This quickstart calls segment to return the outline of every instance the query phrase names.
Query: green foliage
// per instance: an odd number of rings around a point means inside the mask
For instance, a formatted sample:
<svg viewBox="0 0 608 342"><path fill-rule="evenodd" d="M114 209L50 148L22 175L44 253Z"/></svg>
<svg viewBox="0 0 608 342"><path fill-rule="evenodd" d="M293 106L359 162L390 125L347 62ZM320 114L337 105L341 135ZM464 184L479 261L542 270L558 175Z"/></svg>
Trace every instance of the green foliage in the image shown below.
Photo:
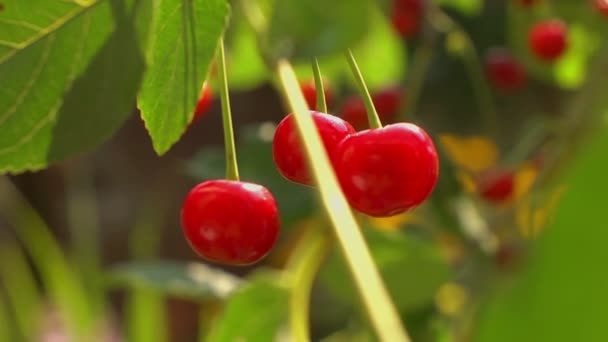
<svg viewBox="0 0 608 342"><path fill-rule="evenodd" d="M527 266L519 278L490 301L483 312L476 341L574 341L599 341L608 339L608 332L602 327L608 312L608 295L605 290L608 285L608 275L599 264L608 258L608 251L605 246L608 236L604 223L605 208L602 196L608 189L604 170L608 167L608 156L605 152L608 147L608 136L604 127L593 144L588 145L567 177L569 186L560 205L554 222L540 239L534 243L534 250Z"/></svg>
<svg viewBox="0 0 608 342"><path fill-rule="evenodd" d="M286 320L288 309L288 291L277 285L273 275L259 274L228 299L222 312L207 338L208 342L227 342L243 340L248 341L272 341L276 339L282 325Z"/></svg>
<svg viewBox="0 0 608 342"><path fill-rule="evenodd" d="M0 137L0 172L18 172L43 168L53 162L94 147L112 135L132 111L135 95L138 90L144 68L144 62L140 50L135 22L140 6L127 6L131 1L116 0L80 2L32 1L9 0L4 2L5 6L0 24L0 40L4 43L0 49L0 78L3 84L3 90L0 94L0 128L3 133Z"/></svg>
<svg viewBox="0 0 608 342"><path fill-rule="evenodd" d="M364 233L375 261L397 308L404 312L417 310L431 303L439 286L449 279L450 273L448 266L432 245L398 232L387 232L379 231L370 227L366 227ZM351 280L344 264L338 255L334 255L322 271L321 276L328 288L339 298L348 303L354 302L356 293Z"/></svg>
<svg viewBox="0 0 608 342"><path fill-rule="evenodd" d="M146 58L148 66L138 98L138 105L152 140L154 148L158 154L163 154L180 138L193 118L195 108L199 98L202 85L215 55L215 51L227 23L229 8L226 0L200 0L192 1L158 0L152 20L150 38L147 48Z"/></svg>
<svg viewBox="0 0 608 342"><path fill-rule="evenodd" d="M143 261L124 264L113 267L108 274L108 284L113 287L130 287L147 290L154 290L164 294L182 298L197 300L216 298L223 298L230 294L240 282L237 278L223 271L198 263L183 264L169 261Z"/></svg>
<svg viewBox="0 0 608 342"><path fill-rule="evenodd" d="M369 25L369 14L372 4L366 0L353 0L346 2L339 1L305 0L284 0L274 2L267 29L263 34L261 41L263 50L270 56L274 58L282 57L303 58L307 61L314 56L321 56L340 52L352 46L364 36Z"/></svg>

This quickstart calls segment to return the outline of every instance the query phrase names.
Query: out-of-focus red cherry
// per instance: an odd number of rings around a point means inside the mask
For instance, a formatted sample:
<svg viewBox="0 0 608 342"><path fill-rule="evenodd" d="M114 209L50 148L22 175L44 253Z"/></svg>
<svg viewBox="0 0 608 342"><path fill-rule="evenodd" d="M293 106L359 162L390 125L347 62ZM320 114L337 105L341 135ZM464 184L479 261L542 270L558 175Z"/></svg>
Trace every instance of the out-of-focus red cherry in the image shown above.
<svg viewBox="0 0 608 342"><path fill-rule="evenodd" d="M316 110L316 105L317 99L316 92L316 88L314 80L310 80L306 81L300 82L300 86L303 94L308 105L309 109ZM323 86L326 104L329 109L333 103L333 92L329 83L323 80Z"/></svg>
<svg viewBox="0 0 608 342"><path fill-rule="evenodd" d="M480 174L478 181L478 186L480 190L480 194L482 198L492 203L498 204L506 202L512 198L514 190L514 173L509 170L501 170L495 169L493 170L489 170Z"/></svg>
<svg viewBox="0 0 608 342"><path fill-rule="evenodd" d="M567 27L565 23L560 20L552 19L535 24L530 31L529 36L529 45L535 56L544 61L549 62L554 61L563 55L568 46L567 35Z"/></svg>
<svg viewBox="0 0 608 342"><path fill-rule="evenodd" d="M194 113L193 122L200 119L205 116L208 112L212 104L213 100L212 92L210 87L208 86L207 82L204 82L198 102Z"/></svg>
<svg viewBox="0 0 608 342"><path fill-rule="evenodd" d="M486 71L488 77L494 86L500 90L506 92L511 92L521 88L525 85L527 78L525 69L514 57L510 52L510 51L504 48L494 48L489 50L485 57Z"/></svg>

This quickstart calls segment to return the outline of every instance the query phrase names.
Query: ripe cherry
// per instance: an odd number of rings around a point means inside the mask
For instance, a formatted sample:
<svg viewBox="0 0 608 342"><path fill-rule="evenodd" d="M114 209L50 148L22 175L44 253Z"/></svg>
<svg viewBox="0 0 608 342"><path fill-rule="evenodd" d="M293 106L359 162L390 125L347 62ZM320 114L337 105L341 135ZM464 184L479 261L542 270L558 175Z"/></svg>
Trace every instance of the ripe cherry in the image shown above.
<svg viewBox="0 0 608 342"><path fill-rule="evenodd" d="M509 51L503 48L495 48L490 50L486 55L486 72L490 80L495 87L506 92L510 92L521 88L526 82L526 72L524 68L513 56Z"/></svg>
<svg viewBox="0 0 608 342"><path fill-rule="evenodd" d="M382 122L393 122L396 114L397 114L401 103L401 99L402 91L396 87L388 87L376 92L371 95L375 107L379 117ZM350 123L355 129L360 130L368 127L368 123L367 112L363 100L357 96L350 96L343 103L340 111L342 118Z"/></svg>
<svg viewBox="0 0 608 342"><path fill-rule="evenodd" d="M380 217L396 215L420 204L430 195L437 181L439 170L438 156L433 141L423 129L411 123L396 123L382 128L365 130L347 137L339 144L336 162L336 172L345 195L351 206L363 213L371 216Z"/></svg>
<svg viewBox="0 0 608 342"><path fill-rule="evenodd" d="M193 121L199 120L201 118L208 112L212 104L213 98L211 90L207 83L208 82L204 82L201 92L199 100L194 114Z"/></svg>
<svg viewBox="0 0 608 342"><path fill-rule="evenodd" d="M605 16L608 16L608 0L596 0L594 1L595 7L599 12Z"/></svg>
<svg viewBox="0 0 608 342"><path fill-rule="evenodd" d="M512 197L514 188L514 176L513 172L506 170L490 170L481 174L478 183L481 197L490 202L497 204L506 202Z"/></svg>
<svg viewBox="0 0 608 342"><path fill-rule="evenodd" d="M562 21L554 19L538 23L533 26L529 34L529 41L530 47L535 55L541 60L549 62L553 61L562 56L568 45L567 38L567 27Z"/></svg>
<svg viewBox="0 0 608 342"><path fill-rule="evenodd" d="M210 180L199 184L192 189L185 199L181 213L181 221L184 234L191 247L203 258L220 263L234 265L245 265L255 263L267 255L277 239L280 223L276 202L271 193L261 185L239 181L225 180Z"/></svg>
<svg viewBox="0 0 608 342"><path fill-rule="evenodd" d="M421 25L423 14L423 10L424 6L422 0L394 0L391 13L391 20L394 28L403 38L412 38L419 30Z"/></svg>
<svg viewBox="0 0 608 342"><path fill-rule="evenodd" d="M307 159L300 140L293 114L290 114L282 120L278 126L275 133L272 146L274 161L280 173L286 178L294 182L306 185L313 185L313 179L307 164ZM337 117L332 115L314 111L310 111L313 120L318 130L329 157L332 161L335 159L337 146L346 136L355 133L354 128L347 122Z"/></svg>
<svg viewBox="0 0 608 342"><path fill-rule="evenodd" d="M314 80L310 80L308 81L300 82L300 86L303 94L308 105L309 109L317 109L316 106L317 99L316 92L316 88ZM327 82L323 81L323 86L326 104L329 109L333 101L333 92L330 86Z"/></svg>

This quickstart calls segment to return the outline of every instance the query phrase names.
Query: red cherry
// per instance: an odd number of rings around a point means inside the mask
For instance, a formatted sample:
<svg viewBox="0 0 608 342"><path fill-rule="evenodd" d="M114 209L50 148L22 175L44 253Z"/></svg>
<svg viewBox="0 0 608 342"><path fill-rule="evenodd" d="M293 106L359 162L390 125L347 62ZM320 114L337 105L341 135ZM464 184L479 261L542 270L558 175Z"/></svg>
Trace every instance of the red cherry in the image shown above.
<svg viewBox="0 0 608 342"><path fill-rule="evenodd" d="M391 20L394 28L403 38L411 38L419 31L423 13L423 5L422 0L397 0L393 2L391 14Z"/></svg>
<svg viewBox="0 0 608 342"><path fill-rule="evenodd" d="M562 21L554 19L538 23L533 26L529 34L529 41L530 47L536 56L541 60L549 62L554 61L562 55L566 49L568 44L567 39L567 27Z"/></svg>
<svg viewBox="0 0 608 342"><path fill-rule="evenodd" d="M394 87L388 87L372 94L372 102L373 102L379 117L383 123L389 122L393 122L395 116L398 112L401 102L402 91L398 88ZM342 118L347 121L358 130L364 129L368 127L367 111L363 100L357 96L351 96L344 101L340 110Z"/></svg>
<svg viewBox="0 0 608 342"><path fill-rule="evenodd" d="M608 0L595 0L594 3L596 8L599 12L605 16L608 16Z"/></svg>
<svg viewBox="0 0 608 342"><path fill-rule="evenodd" d="M488 77L495 87L506 92L510 92L521 88L526 82L526 72L524 68L512 55L509 51L503 48L496 48L489 50L486 56L486 70Z"/></svg>
<svg viewBox="0 0 608 342"><path fill-rule="evenodd" d="M204 82L201 92L199 100L194 114L193 121L198 120L204 116L209 110L212 104L213 98L211 90L207 83L208 82Z"/></svg>
<svg viewBox="0 0 608 342"><path fill-rule="evenodd" d="M277 128L274 136L272 148L273 152L273 158L279 172L286 178L294 182L306 185L313 185L314 181L307 165L307 159L301 144L295 121L293 114L289 114L280 123ZM337 146L346 136L355 133L354 128L347 122L335 116L319 112L310 111L313 120L318 130L329 157L332 162L335 157Z"/></svg>
<svg viewBox="0 0 608 342"><path fill-rule="evenodd" d="M308 80L310 81L301 82L300 85L303 94L308 105L309 109L316 109L316 100L317 102L316 93L316 88L314 80ZM326 103L327 107L330 108L333 101L333 93L330 86L327 82L323 81L323 86Z"/></svg>
<svg viewBox="0 0 608 342"><path fill-rule="evenodd" d="M361 130L369 127L368 122L367 113L365 105L362 99L357 96L350 96L344 100L340 109L341 117L353 126L357 130Z"/></svg>
<svg viewBox="0 0 608 342"><path fill-rule="evenodd" d="M210 180L199 184L192 189L185 199L181 213L181 221L184 234L191 247L203 258L220 263L234 265L248 265L258 261L267 255L277 239L280 223L276 202L271 193L263 186L256 184L238 181L226 180Z"/></svg>
<svg viewBox="0 0 608 342"><path fill-rule="evenodd" d="M509 200L512 196L514 188L514 176L513 172L505 170L490 170L492 171L487 171L480 176L479 185L481 197L488 201L497 204L503 203Z"/></svg>
<svg viewBox="0 0 608 342"><path fill-rule="evenodd" d="M423 129L411 123L396 123L382 128L365 130L347 137L339 144L336 171L345 195L352 207L365 214L377 217L390 216L404 212L422 203L431 193L437 181L439 170L438 156L433 141Z"/></svg>
<svg viewBox="0 0 608 342"><path fill-rule="evenodd" d="M371 95L373 103L380 118L382 122L389 122L393 120L398 111L401 104L401 100L402 92L399 88L395 87L388 87L376 92Z"/></svg>

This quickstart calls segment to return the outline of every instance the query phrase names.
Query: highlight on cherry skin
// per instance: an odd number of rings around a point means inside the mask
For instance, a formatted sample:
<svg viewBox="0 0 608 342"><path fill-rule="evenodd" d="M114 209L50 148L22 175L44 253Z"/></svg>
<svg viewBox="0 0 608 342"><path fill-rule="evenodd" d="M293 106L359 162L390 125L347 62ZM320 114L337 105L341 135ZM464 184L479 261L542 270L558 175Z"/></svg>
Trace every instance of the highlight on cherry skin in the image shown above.
<svg viewBox="0 0 608 342"><path fill-rule="evenodd" d="M365 130L346 137L339 145L336 161L336 172L345 195L351 206L362 213L376 217L385 217L402 213L420 204L429 197L437 182L439 171L439 164L437 152L433 141L423 129L411 123L396 123L382 128Z"/></svg>
<svg viewBox="0 0 608 342"><path fill-rule="evenodd" d="M280 228L280 220L276 202L270 191L262 185L247 182L230 180L211 180L200 183L189 192L184 201L181 213L181 220L183 232L188 242L195 252L205 259L222 264L233 265L248 265L259 261L267 255L277 240Z"/></svg>
<svg viewBox="0 0 608 342"><path fill-rule="evenodd" d="M309 169L306 155L302 145L293 114L289 114L278 124L273 140L272 147L273 159L280 174L288 180L305 185L313 185L314 181ZM355 129L347 122L335 116L328 114L314 111L310 111L313 120L319 132L322 141L330 159L333 165L336 155L337 145L346 137L351 134L355 133Z"/></svg>

